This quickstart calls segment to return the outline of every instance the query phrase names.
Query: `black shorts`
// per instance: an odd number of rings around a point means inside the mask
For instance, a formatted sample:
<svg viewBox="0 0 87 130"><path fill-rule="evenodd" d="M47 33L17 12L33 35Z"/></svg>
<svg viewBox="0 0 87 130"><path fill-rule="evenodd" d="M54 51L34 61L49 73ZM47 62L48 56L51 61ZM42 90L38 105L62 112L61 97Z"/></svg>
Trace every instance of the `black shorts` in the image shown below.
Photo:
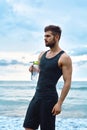
<svg viewBox="0 0 87 130"><path fill-rule="evenodd" d="M39 125L40 125L41 130L55 130L55 117L52 113L53 106L55 105L58 99L59 98L52 98L54 97L48 98L46 98L42 99L44 98L39 98L35 96L34 96L30 103L28 108L27 111L23 126L25 128L30 128L34 130L38 129Z"/></svg>

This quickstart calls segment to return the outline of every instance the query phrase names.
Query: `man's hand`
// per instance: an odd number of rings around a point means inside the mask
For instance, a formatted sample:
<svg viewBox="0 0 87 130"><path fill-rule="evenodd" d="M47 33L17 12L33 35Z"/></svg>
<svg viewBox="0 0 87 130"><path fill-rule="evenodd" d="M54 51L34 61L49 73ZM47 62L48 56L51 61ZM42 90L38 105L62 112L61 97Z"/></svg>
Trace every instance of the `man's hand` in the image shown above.
<svg viewBox="0 0 87 130"><path fill-rule="evenodd" d="M39 74L40 70L38 67L34 67L34 65L32 65L29 67L29 71L32 73L33 72L38 72Z"/></svg>
<svg viewBox="0 0 87 130"><path fill-rule="evenodd" d="M33 72L33 68L34 68L32 64L29 68L29 71L32 72Z"/></svg>
<svg viewBox="0 0 87 130"><path fill-rule="evenodd" d="M53 115L57 115L61 113L61 105L58 101L53 108L52 111Z"/></svg>

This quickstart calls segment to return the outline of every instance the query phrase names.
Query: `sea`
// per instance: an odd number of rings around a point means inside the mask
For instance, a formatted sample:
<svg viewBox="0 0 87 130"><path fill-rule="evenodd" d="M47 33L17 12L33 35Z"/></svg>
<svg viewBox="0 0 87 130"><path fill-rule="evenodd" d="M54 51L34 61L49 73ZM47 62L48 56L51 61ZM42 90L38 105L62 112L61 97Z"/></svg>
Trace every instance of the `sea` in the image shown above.
<svg viewBox="0 0 87 130"><path fill-rule="evenodd" d="M23 125L23 123L26 111L29 104L35 92L36 86L36 82L34 81L0 81L0 130L24 130ZM57 115L56 120L56 125L55 123L56 129L57 130L87 130L87 81L72 81L71 87L69 92L63 104L61 114ZM63 82L61 81L57 84L56 88L59 96L63 85ZM38 129L40 130L40 128Z"/></svg>

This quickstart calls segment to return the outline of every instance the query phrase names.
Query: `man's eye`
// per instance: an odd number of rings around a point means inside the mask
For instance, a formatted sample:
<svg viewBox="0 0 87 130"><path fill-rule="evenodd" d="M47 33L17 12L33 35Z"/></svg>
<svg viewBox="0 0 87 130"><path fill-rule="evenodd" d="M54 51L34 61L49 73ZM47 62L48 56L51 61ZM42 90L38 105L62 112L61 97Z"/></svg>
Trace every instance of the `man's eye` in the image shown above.
<svg viewBox="0 0 87 130"><path fill-rule="evenodd" d="M50 37L50 35L46 35L45 37Z"/></svg>

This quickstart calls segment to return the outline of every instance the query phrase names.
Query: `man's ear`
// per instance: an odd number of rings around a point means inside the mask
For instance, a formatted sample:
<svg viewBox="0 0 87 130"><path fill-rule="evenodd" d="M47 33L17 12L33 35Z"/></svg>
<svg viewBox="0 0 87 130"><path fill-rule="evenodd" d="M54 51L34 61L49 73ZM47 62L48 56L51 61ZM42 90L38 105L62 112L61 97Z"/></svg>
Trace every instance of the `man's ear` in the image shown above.
<svg viewBox="0 0 87 130"><path fill-rule="evenodd" d="M55 36L56 40L59 40L60 38L60 36L58 34Z"/></svg>

